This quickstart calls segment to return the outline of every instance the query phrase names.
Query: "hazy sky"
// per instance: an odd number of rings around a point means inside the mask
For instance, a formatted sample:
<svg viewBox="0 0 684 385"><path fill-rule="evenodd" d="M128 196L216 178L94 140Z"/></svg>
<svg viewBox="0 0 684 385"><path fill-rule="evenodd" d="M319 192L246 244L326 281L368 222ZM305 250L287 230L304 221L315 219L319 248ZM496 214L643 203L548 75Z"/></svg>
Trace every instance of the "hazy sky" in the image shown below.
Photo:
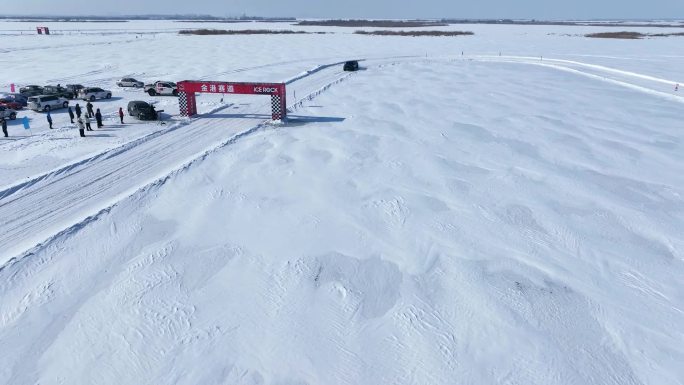
<svg viewBox="0 0 684 385"><path fill-rule="evenodd" d="M423 0L217 0L45 0L31 0L11 1L3 0L2 14L41 15L114 15L147 14L211 14L217 16L238 16L244 13L251 16L275 16L337 18L484 18L526 18L549 19L578 18L684 18L684 0L651 0L647 1L627 0Z"/></svg>

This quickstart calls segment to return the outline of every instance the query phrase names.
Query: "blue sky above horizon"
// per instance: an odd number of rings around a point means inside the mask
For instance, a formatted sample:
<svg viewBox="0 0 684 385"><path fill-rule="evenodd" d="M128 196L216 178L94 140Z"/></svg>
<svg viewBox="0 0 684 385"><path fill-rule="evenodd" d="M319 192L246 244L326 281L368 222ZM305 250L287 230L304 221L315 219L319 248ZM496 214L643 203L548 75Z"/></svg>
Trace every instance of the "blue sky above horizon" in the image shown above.
<svg viewBox="0 0 684 385"><path fill-rule="evenodd" d="M582 0L555 2L544 0L481 0L477 2L457 0L345 0L335 1L307 0L166 0L162 1L134 0L120 0L108 2L88 0L60 0L56 8L52 0L23 0L3 3L3 15L81 16L86 15L111 16L146 14L208 14L216 16L238 16L245 14L252 16L271 16L313 18L487 18L558 19L684 19L684 0L654 0L647 2L616 0Z"/></svg>

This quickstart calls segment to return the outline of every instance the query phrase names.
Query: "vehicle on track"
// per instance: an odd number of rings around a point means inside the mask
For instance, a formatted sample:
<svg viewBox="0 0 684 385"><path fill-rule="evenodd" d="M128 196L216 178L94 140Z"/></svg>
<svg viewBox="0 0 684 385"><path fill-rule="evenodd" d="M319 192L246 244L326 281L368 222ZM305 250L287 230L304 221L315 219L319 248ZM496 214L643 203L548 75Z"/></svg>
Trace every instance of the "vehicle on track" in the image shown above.
<svg viewBox="0 0 684 385"><path fill-rule="evenodd" d="M157 112L152 105L146 102L142 101L132 101L128 103L127 109L130 116L138 118L140 120L158 120Z"/></svg>
<svg viewBox="0 0 684 385"><path fill-rule="evenodd" d="M17 112L14 110L8 107L4 106L0 106L0 117L6 119L15 120L17 116Z"/></svg>
<svg viewBox="0 0 684 385"><path fill-rule="evenodd" d="M62 97L55 95L41 95L29 97L28 104L28 108L35 111L41 111L45 112L53 110L53 109L66 108L69 106L69 101Z"/></svg>
<svg viewBox="0 0 684 385"><path fill-rule="evenodd" d="M167 81L157 81L151 84L146 84L144 87L144 92L148 93L150 96L165 95L177 96L178 94L177 87L176 83Z"/></svg>
<svg viewBox="0 0 684 385"><path fill-rule="evenodd" d="M117 86L122 87L129 87L140 88L144 87L144 83L133 78L123 78L116 82Z"/></svg>
<svg viewBox="0 0 684 385"><path fill-rule="evenodd" d="M359 69L359 65L358 61L354 61L348 61L344 63L343 70L346 71L356 71Z"/></svg>
<svg viewBox="0 0 684 385"><path fill-rule="evenodd" d="M97 99L110 99L112 96L112 92L109 90L105 90L101 88L97 87L87 87L79 90L78 98L89 101L93 101Z"/></svg>

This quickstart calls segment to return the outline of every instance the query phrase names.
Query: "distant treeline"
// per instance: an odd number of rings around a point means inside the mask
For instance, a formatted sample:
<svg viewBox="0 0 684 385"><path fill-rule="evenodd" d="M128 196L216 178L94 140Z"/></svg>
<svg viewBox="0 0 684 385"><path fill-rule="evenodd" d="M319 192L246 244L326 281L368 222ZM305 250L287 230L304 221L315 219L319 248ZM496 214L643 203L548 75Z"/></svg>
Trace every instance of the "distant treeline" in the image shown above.
<svg viewBox="0 0 684 385"><path fill-rule="evenodd" d="M301 31L283 30L229 30L207 29L198 29L196 30L183 30L179 31L179 34L184 35L254 35L277 34L311 34L312 32ZM324 34L324 32L316 32L316 34Z"/></svg>
<svg viewBox="0 0 684 385"><path fill-rule="evenodd" d="M261 19L257 20L253 19L252 20L242 19L231 19L209 20L175 20L175 22L180 23L241 23L245 22L270 23L290 23L297 20L295 19L287 19L276 18L272 19Z"/></svg>
<svg viewBox="0 0 684 385"><path fill-rule="evenodd" d="M107 20L101 19L103 20L79 19L19 19L15 20L13 19L8 21L25 22L41 22L39 23L48 22L71 22L94 23L126 23L132 20Z"/></svg>
<svg viewBox="0 0 684 385"><path fill-rule="evenodd" d="M415 37L420 36L455 36L474 35L474 33L469 31L391 31L387 30L373 31L367 31L359 30L354 32L355 34L368 35L393 36L411 36Z"/></svg>
<svg viewBox="0 0 684 385"><path fill-rule="evenodd" d="M54 16L35 16L24 15L20 16L0 16L0 20L27 21L81 22L118 22L142 20L164 20L187 21L285 21L296 21L296 18L279 17L277 18L250 16L230 17L220 17L209 15L149 15L105 16L68 16L64 15Z"/></svg>
<svg viewBox="0 0 684 385"><path fill-rule="evenodd" d="M295 24L299 26L317 26L340 27L367 27L390 28L402 28L425 27L448 26L448 24L434 21L409 20L405 21L395 20L362 20L329 20L307 21L301 21Z"/></svg>
<svg viewBox="0 0 684 385"><path fill-rule="evenodd" d="M604 27L648 27L671 28L684 28L684 23L668 23L645 21L640 23L636 22L606 21L559 21L537 20L525 20L503 19L492 20L486 19L441 19L440 22L450 24L492 24L515 25L538 25L561 26L581 26Z"/></svg>
<svg viewBox="0 0 684 385"><path fill-rule="evenodd" d="M416 27L445 26L453 24L489 24L522 25L579 26L606 27L649 27L672 28L684 28L684 22L675 20L669 21L602 20L576 21L570 21L506 19L461 19L449 18L428 20L424 19L396 20L368 20L364 19L336 20L299 20L293 17L263 17L255 16L223 17L208 15L151 15L97 16L77 16L67 15L45 16L22 15L12 16L0 16L0 20L35 22L41 21L68 22L120 22L142 20L169 20L183 22L222 22L226 23L237 22L296 22L295 25L308 26L353 27L405 28Z"/></svg>
<svg viewBox="0 0 684 385"><path fill-rule="evenodd" d="M659 37L680 36L684 36L684 32L678 33L663 33L655 34L624 31L619 32L602 32L598 33L586 34L585 37L594 38L619 39L640 39L650 37Z"/></svg>
<svg viewBox="0 0 684 385"><path fill-rule="evenodd" d="M279 34L326 34L326 32L315 32L284 30L255 30L251 29L245 30L231 30L209 29L196 29L194 30L181 30L178 34L185 35L256 35ZM359 30L354 32L355 34L368 35L391 36L456 36L473 35L473 32L465 31L393 31L389 30L369 31Z"/></svg>

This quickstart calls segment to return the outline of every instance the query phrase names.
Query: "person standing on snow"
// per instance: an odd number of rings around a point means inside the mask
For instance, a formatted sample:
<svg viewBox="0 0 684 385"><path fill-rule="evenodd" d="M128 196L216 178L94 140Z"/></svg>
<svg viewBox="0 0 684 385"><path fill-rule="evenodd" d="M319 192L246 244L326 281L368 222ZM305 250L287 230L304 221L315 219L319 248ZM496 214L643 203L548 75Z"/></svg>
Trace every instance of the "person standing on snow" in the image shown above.
<svg viewBox="0 0 684 385"><path fill-rule="evenodd" d="M70 105L68 108L68 112L70 119L70 120L73 125L74 121L74 113Z"/></svg>
<svg viewBox="0 0 684 385"><path fill-rule="evenodd" d="M89 114L85 114L84 117L85 126L87 131L93 131L91 127L91 120L89 116Z"/></svg>
<svg viewBox="0 0 684 385"><path fill-rule="evenodd" d="M85 132L84 134L85 128L82 118L81 120L80 116L77 120L77 123L79 128L79 132L81 137L85 137Z"/></svg>
<svg viewBox="0 0 684 385"><path fill-rule="evenodd" d="M102 119L102 115L99 108L98 108L95 114L95 118L97 123L97 127L99 128L103 127Z"/></svg>
<svg viewBox="0 0 684 385"><path fill-rule="evenodd" d="M75 107L75 110L77 118L80 119L81 117L81 108L79 104L77 103Z"/></svg>
<svg viewBox="0 0 684 385"><path fill-rule="evenodd" d="M90 102L89 101L86 105L87 113L90 118L94 117L93 108L93 104Z"/></svg>
<svg viewBox="0 0 684 385"><path fill-rule="evenodd" d="M123 123L124 125L124 120L123 122L124 117L124 113L122 107L120 107L118 112L119 114L120 120L122 125Z"/></svg>
<svg viewBox="0 0 684 385"><path fill-rule="evenodd" d="M7 124L6 120L4 118L0 118L0 125L1 125L4 136L4 137L8 137Z"/></svg>
<svg viewBox="0 0 684 385"><path fill-rule="evenodd" d="M53 121L49 110L47 113L47 121L49 124L49 128L52 129L53 129L52 124L53 126Z"/></svg>

